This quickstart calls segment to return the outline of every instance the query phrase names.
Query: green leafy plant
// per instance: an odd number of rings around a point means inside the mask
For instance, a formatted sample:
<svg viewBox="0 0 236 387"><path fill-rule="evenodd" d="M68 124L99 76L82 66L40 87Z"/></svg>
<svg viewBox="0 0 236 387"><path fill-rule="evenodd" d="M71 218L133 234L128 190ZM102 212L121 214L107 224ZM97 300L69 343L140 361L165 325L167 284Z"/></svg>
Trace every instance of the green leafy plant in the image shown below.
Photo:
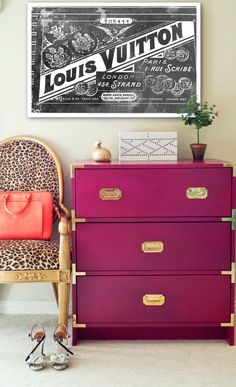
<svg viewBox="0 0 236 387"><path fill-rule="evenodd" d="M181 119L184 121L185 125L194 125L197 131L197 142L199 145L200 141L200 133L199 133L201 128L211 125L216 117L217 117L219 113L215 109L216 105L209 106L209 102L205 102L201 104L197 101L197 96L193 96L188 99L186 103L187 113L181 115Z"/></svg>

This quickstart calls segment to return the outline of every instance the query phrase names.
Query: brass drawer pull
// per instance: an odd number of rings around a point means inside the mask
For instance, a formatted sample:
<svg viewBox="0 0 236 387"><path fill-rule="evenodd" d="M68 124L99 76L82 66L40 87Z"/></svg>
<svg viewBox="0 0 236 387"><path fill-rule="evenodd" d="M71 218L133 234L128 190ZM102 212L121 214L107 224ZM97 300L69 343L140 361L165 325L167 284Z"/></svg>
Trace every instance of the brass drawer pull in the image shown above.
<svg viewBox="0 0 236 387"><path fill-rule="evenodd" d="M208 189L204 187L189 187L186 191L186 195L188 199L206 199L208 196Z"/></svg>
<svg viewBox="0 0 236 387"><path fill-rule="evenodd" d="M161 306L165 304L165 296L161 294L145 294L143 297L143 304L146 306Z"/></svg>
<svg viewBox="0 0 236 387"><path fill-rule="evenodd" d="M147 241L142 243L142 251L145 253L160 253L164 250L164 246L163 242L159 241Z"/></svg>
<svg viewBox="0 0 236 387"><path fill-rule="evenodd" d="M102 188L99 193L99 195L100 199L105 200L117 200L121 199L122 195L122 191L118 188Z"/></svg>

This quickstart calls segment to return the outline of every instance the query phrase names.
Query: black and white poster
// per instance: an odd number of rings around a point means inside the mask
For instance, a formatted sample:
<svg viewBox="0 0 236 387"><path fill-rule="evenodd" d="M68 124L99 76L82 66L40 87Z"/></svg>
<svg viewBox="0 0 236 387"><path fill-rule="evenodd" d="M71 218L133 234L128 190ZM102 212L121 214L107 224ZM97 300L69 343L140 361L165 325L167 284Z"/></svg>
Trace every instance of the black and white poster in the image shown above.
<svg viewBox="0 0 236 387"><path fill-rule="evenodd" d="M200 97L200 3L66 3L28 3L28 30L29 34L28 61L28 116L33 117L97 116L166 117L177 116L185 111L186 100L193 95Z"/></svg>

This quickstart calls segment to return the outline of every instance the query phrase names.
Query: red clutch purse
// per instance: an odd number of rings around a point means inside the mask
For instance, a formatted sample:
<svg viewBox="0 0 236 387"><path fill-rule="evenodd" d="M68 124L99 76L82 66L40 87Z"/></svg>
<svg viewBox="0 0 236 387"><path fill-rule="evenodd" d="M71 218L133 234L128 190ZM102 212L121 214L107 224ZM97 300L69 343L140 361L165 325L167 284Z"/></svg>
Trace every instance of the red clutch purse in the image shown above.
<svg viewBox="0 0 236 387"><path fill-rule="evenodd" d="M18 191L20 192L13 191L11 192L0 192L0 239L50 239L52 233L53 211L53 198L51 192L37 191Z"/></svg>

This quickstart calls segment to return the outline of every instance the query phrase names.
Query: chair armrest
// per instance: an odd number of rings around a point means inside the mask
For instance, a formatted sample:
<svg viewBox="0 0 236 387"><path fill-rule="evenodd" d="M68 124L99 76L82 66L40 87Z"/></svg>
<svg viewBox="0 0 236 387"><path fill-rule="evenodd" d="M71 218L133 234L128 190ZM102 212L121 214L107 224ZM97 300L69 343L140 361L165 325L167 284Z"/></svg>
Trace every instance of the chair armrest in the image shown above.
<svg viewBox="0 0 236 387"><path fill-rule="evenodd" d="M54 220L58 218L58 219L62 219L63 215L67 220L69 220L71 219L71 215L69 210L67 208L63 203L59 203L58 206L58 208L54 203L53 207L55 212L55 215ZM64 212L64 216L63 214Z"/></svg>
<svg viewBox="0 0 236 387"><path fill-rule="evenodd" d="M70 234L70 225L68 220L67 217L61 217L61 218L58 225L58 231L60 235L61 236L65 236Z"/></svg>
<svg viewBox="0 0 236 387"><path fill-rule="evenodd" d="M66 219L70 219L71 215L70 216L70 212L67 208L63 203L59 203L59 206L62 211L65 215Z"/></svg>
<svg viewBox="0 0 236 387"><path fill-rule="evenodd" d="M58 230L60 235L59 248L59 266L60 270L66 270L70 269L70 227L68 219L66 217L62 217L60 221L58 226Z"/></svg>

